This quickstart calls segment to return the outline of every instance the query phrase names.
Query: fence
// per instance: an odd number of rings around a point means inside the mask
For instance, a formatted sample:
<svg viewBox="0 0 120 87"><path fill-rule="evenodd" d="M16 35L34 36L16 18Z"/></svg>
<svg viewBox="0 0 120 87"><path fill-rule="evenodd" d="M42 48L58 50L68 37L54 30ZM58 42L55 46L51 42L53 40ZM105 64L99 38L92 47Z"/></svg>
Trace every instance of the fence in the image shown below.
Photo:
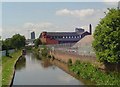
<svg viewBox="0 0 120 87"><path fill-rule="evenodd" d="M95 52L94 52L91 44L89 43L90 44L86 44L82 45L84 44L80 44L77 46L73 46L76 44L74 43L68 43L64 44L59 44L49 45L45 45L53 51L62 51L62 52L76 55L80 55L91 56L95 56ZM40 44L40 46L41 46L41 45Z"/></svg>
<svg viewBox="0 0 120 87"><path fill-rule="evenodd" d="M0 51L0 55L2 56L6 56L6 50L2 50L4 51ZM10 54L15 52L15 49L10 49L12 50L8 50L8 54L9 52Z"/></svg>

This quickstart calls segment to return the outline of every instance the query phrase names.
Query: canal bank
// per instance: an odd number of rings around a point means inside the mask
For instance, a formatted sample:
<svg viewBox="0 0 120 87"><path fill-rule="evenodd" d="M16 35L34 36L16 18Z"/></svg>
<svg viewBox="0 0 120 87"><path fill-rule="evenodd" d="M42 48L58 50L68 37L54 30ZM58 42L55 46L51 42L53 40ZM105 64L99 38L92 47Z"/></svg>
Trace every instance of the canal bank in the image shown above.
<svg viewBox="0 0 120 87"><path fill-rule="evenodd" d="M2 86L10 86L12 82L15 72L15 68L14 68L17 61L21 55L21 50L19 50L9 55L12 57L5 57L7 56L2 57Z"/></svg>
<svg viewBox="0 0 120 87"><path fill-rule="evenodd" d="M104 66L100 66L103 65L99 62L97 60L95 56L81 55L76 55L75 53L71 53L59 51L57 50L58 51L54 50L56 51L50 51L50 55L54 57L56 59L62 62L67 63L68 63L69 59L71 59L73 64L78 60L80 60L82 62L88 62L94 65L99 67L100 68L104 69Z"/></svg>

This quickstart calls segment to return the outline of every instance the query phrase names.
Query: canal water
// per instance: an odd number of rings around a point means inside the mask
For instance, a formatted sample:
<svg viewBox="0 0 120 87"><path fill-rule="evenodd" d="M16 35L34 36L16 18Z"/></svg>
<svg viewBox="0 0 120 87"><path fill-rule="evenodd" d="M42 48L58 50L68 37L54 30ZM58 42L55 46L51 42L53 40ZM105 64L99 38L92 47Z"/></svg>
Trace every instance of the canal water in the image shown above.
<svg viewBox="0 0 120 87"><path fill-rule="evenodd" d="M56 65L57 63L55 64L48 61L50 60L42 60L38 59L31 53L27 53L27 55L25 55L25 58L21 58L18 62L16 66L15 76L13 81L13 85L83 85L83 83L75 78L69 74L67 73Z"/></svg>

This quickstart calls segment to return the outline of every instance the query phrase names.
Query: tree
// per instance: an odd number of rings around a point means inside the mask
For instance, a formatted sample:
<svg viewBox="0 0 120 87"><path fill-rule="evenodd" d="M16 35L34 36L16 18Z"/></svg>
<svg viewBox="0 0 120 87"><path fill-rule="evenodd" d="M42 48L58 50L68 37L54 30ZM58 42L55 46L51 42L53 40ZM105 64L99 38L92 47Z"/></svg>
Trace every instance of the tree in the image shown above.
<svg viewBox="0 0 120 87"><path fill-rule="evenodd" d="M11 40L14 48L20 49L20 48L25 46L25 40L26 40L24 36L21 36L20 34L17 34L13 35L13 36Z"/></svg>
<svg viewBox="0 0 120 87"><path fill-rule="evenodd" d="M36 48L37 47L41 44L41 41L38 37L37 39L35 39L34 43Z"/></svg>
<svg viewBox="0 0 120 87"><path fill-rule="evenodd" d="M102 18L100 22L97 26L94 33L94 38L93 45L96 55L97 58L102 62L116 63L120 62L120 11L119 9L115 9L111 8L113 9L108 9L109 11L103 19Z"/></svg>
<svg viewBox="0 0 120 87"><path fill-rule="evenodd" d="M2 41L2 50L14 49L12 48L14 48L12 44L11 38L7 38L6 40Z"/></svg>

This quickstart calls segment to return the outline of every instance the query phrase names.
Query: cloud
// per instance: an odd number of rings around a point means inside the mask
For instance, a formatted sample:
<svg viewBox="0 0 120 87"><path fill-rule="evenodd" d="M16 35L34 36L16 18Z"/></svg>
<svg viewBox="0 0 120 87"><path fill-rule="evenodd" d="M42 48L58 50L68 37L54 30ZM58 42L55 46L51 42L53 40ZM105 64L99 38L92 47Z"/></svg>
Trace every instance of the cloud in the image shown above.
<svg viewBox="0 0 120 87"><path fill-rule="evenodd" d="M120 0L103 0L103 2L118 2Z"/></svg>
<svg viewBox="0 0 120 87"><path fill-rule="evenodd" d="M90 16L94 14L95 10L93 9L88 9L76 10L62 9L57 11L56 10L56 15L64 16L68 16L81 17L79 18L83 17Z"/></svg>
<svg viewBox="0 0 120 87"><path fill-rule="evenodd" d="M49 28L53 26L53 24L49 22L43 22L41 23L26 23L24 24L24 28L32 30L37 29L44 29Z"/></svg>
<svg viewBox="0 0 120 87"><path fill-rule="evenodd" d="M107 5L112 6L115 7L113 6L118 6L118 4L119 0L103 0L103 2Z"/></svg>
<svg viewBox="0 0 120 87"><path fill-rule="evenodd" d="M22 35L27 35L26 29L25 31L24 29L20 27L17 27L13 26L15 27L3 28L2 31L2 39L11 38L14 34L18 34L18 33Z"/></svg>

